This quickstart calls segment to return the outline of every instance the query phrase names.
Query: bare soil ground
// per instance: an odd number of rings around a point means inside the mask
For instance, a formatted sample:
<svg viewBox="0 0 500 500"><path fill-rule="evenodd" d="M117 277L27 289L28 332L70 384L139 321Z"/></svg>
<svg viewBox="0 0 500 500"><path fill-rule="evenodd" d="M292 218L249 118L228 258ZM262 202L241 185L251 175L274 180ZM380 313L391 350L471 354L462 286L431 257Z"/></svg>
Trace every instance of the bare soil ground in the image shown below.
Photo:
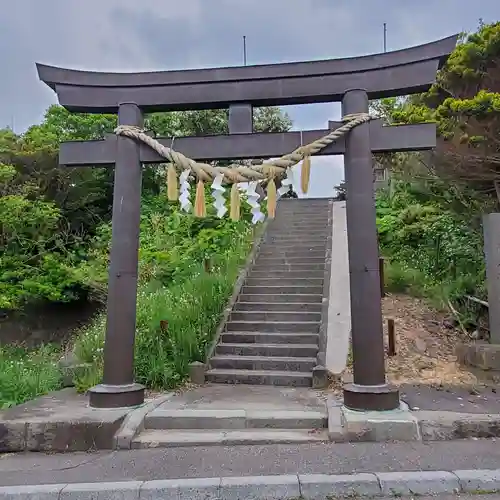
<svg viewBox="0 0 500 500"><path fill-rule="evenodd" d="M475 413L500 413L500 391L498 381L459 365L455 354L455 344L470 341L468 335L454 327L449 314L434 310L422 300L404 295L391 294L383 299L384 334L387 348L387 318L393 318L395 322L396 342L396 355L386 357L387 381L400 387L401 398L413 409L442 410ZM337 380L330 387L330 392L341 399L343 382L352 381L352 366L349 364L342 377L343 381Z"/></svg>
<svg viewBox="0 0 500 500"><path fill-rule="evenodd" d="M389 294L382 300L382 307L384 322L384 337L387 350L388 342L387 321L390 317L395 320L396 356L387 356L386 361L387 377L389 382L398 386L408 384L446 385L473 386L478 383L477 377L468 370L458 364L454 352L456 343L470 340L463 333L451 326L448 314L434 310L421 300L410 296L395 294ZM350 362L344 373L344 380L352 378L352 366Z"/></svg>
<svg viewBox="0 0 500 500"><path fill-rule="evenodd" d="M474 374L458 364L454 353L456 344L460 342L469 341L468 337L459 330L452 327L448 315L431 309L424 301L404 295L389 295L383 299L384 332L387 343L387 318L394 318L395 322L396 342L396 355L387 358L387 371L389 381L397 385L415 383L461 386L473 386L479 382Z"/></svg>

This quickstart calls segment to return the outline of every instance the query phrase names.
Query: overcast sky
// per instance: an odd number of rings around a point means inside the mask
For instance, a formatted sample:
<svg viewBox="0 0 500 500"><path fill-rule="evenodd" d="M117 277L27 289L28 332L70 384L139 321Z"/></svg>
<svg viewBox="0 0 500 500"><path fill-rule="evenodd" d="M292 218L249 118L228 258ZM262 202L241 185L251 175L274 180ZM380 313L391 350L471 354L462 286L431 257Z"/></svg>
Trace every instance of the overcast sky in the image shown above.
<svg viewBox="0 0 500 500"><path fill-rule="evenodd" d="M500 20L500 0L494 0L302 0L3 0L0 17L0 126L13 126L17 133L40 121L47 106L56 101L54 93L37 79L35 62L88 70L133 71L240 65L243 59L242 36L246 34L248 64L257 64L355 56L383 51L383 22L388 25L387 50L394 50L431 41L465 30L475 30L481 17L485 22ZM310 196L332 195L332 187L342 179L342 157L313 159ZM335 104L286 107L293 120L295 129L323 128L328 120L340 117L340 107Z"/></svg>

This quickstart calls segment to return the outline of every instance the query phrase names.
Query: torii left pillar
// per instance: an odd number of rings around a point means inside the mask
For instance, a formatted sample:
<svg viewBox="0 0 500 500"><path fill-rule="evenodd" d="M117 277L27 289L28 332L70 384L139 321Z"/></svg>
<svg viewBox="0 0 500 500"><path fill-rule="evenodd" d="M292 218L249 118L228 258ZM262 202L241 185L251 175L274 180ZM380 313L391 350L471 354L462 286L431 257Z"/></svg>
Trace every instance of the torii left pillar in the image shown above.
<svg viewBox="0 0 500 500"><path fill-rule="evenodd" d="M131 407L144 403L144 386L134 382L134 351L136 320L139 237L141 202L142 168L140 158L140 145L132 139L120 136L117 139L116 160L114 174L111 253L109 270L106 329L104 351L104 370L102 383L89 390L89 403L91 407L106 408ZM143 118L141 110L135 103L120 103L118 113L118 125L129 125L143 127Z"/></svg>

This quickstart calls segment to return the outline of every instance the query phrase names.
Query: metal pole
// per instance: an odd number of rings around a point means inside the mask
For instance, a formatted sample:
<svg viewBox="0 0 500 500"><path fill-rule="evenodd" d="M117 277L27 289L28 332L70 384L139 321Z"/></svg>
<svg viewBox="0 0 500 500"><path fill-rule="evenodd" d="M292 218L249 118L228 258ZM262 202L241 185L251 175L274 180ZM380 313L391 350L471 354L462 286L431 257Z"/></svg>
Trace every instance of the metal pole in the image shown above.
<svg viewBox="0 0 500 500"><path fill-rule="evenodd" d="M384 53L387 52L387 23L383 23L383 41Z"/></svg>
<svg viewBox="0 0 500 500"><path fill-rule="evenodd" d="M114 179L111 250L109 272L106 333L104 351L104 374L102 383L90 389L90 406L104 408L128 407L140 405L144 402L144 386L135 383L133 374L136 319L137 282L142 169L140 158L140 146L132 139L119 136L117 140L116 161ZM143 119L141 111L135 103L124 103L119 105L118 124L125 125L143 126Z"/></svg>
<svg viewBox="0 0 500 500"><path fill-rule="evenodd" d="M344 158L346 184L347 188L346 209L350 282L352 346L353 354L353 384L349 384L344 387L344 403L346 407L358 410L389 410L399 407L399 394L396 388L386 385L384 341L382 321L378 242L373 184L373 172L372 153L370 143L369 122L352 129L346 137L346 148ZM365 90L352 89L345 94L342 103L343 115L368 111L368 96Z"/></svg>
<svg viewBox="0 0 500 500"><path fill-rule="evenodd" d="M247 64L247 60L246 45L246 36L243 36L243 50L244 62L244 66L248 65Z"/></svg>

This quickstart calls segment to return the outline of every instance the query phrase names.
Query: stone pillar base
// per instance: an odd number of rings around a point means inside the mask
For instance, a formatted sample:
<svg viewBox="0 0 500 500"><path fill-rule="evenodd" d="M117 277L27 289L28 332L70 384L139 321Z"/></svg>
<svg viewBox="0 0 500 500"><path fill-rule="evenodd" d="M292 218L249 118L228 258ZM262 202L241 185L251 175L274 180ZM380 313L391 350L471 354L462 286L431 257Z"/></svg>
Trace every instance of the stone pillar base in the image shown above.
<svg viewBox="0 0 500 500"><path fill-rule="evenodd" d="M491 344L484 342L475 342L471 344L466 344L462 343L457 345L455 351L458 363L462 365L474 367L486 371L498 371L500 374L500 344Z"/></svg>

